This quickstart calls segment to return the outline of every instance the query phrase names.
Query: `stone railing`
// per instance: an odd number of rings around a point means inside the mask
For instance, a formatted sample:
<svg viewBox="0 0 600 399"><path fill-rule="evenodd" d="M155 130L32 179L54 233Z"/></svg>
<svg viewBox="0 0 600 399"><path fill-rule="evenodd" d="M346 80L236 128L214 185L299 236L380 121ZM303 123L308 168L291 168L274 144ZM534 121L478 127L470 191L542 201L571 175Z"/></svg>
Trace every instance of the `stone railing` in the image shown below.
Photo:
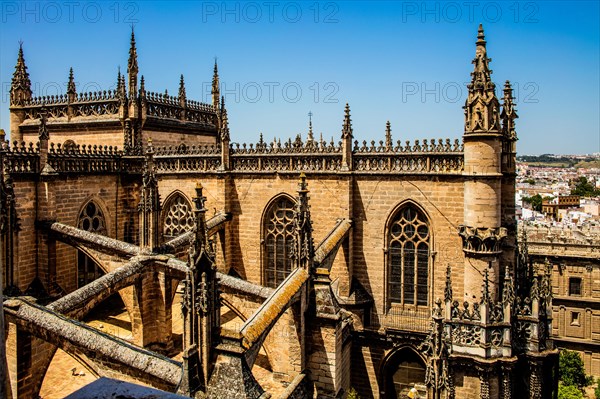
<svg viewBox="0 0 600 399"><path fill-rule="evenodd" d="M366 140L360 146L358 141L354 141L354 145L353 152L358 154L387 153L385 152L402 153L463 153L463 146L457 138L452 144L450 139L438 139L436 144L436 139L424 139L421 144L420 140L416 140L412 145L408 139L403 147L400 140L397 141L395 147L391 141L385 144L380 140L378 146L374 140L368 145Z"/></svg>
<svg viewBox="0 0 600 399"><path fill-rule="evenodd" d="M4 170L10 173L24 174L29 173L35 173L39 171L39 145L34 146L32 142L27 145L23 142L19 143L15 141L12 146L7 142L3 142L1 146L2 157Z"/></svg>
<svg viewBox="0 0 600 399"><path fill-rule="evenodd" d="M371 322L374 327L381 327L400 331L421 332L425 333L429 330L431 322L431 310L428 308L415 309L409 308L392 307L387 312L380 314L374 308L371 313Z"/></svg>
<svg viewBox="0 0 600 399"><path fill-rule="evenodd" d="M180 97L170 96L167 94L163 94L151 92L146 92L143 101L145 102L148 116L160 118L175 119L190 122L200 123L215 126L218 124L216 112L212 105L190 100L185 100L182 106Z"/></svg>
<svg viewBox="0 0 600 399"><path fill-rule="evenodd" d="M262 139L256 144L230 144L227 170L235 172L259 173L286 172L336 173L351 170L343 161L342 144L320 140L303 142L298 139L294 141L265 143ZM358 147L350 154L353 170L359 173L423 174L447 174L456 175L462 173L464 160L460 145L456 141L453 146L447 139L445 145L440 139L436 145L416 142L412 144L383 147ZM127 156L115 147L89 146L62 146L53 144L49 150L50 165L58 172L91 172L100 171L113 172L124 170L136 173L142 169L143 158L139 156ZM201 172L214 172L225 168L222 163L224 158L220 145L207 145L189 146L182 144L178 146L156 148L154 155L157 173L161 174ZM35 171L38 149L32 144L16 144L11 148L5 143L3 151L7 155L10 170L19 173ZM125 160L127 165L119 166L121 159Z"/></svg>
<svg viewBox="0 0 600 399"><path fill-rule="evenodd" d="M114 115L119 113L119 101L118 93L114 90L105 90L103 91L80 93L74 97L74 101L71 102L68 94L35 97L25 103L24 107L26 110L26 119L39 119L43 108L49 118L53 118L85 116Z"/></svg>
<svg viewBox="0 0 600 399"><path fill-rule="evenodd" d="M221 154L220 147L215 145L193 146L182 145L175 147L164 147L156 148L154 157L157 173L188 173L196 171L206 172L219 170L221 163Z"/></svg>

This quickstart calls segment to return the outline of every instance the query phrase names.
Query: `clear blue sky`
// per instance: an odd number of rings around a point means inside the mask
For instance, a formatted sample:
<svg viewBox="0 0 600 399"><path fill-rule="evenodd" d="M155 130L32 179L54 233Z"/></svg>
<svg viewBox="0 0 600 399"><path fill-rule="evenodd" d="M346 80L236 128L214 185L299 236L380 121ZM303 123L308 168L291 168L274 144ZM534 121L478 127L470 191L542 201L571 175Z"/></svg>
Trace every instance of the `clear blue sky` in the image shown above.
<svg viewBox="0 0 600 399"><path fill-rule="evenodd" d="M115 88L118 65L126 71L131 23L135 24L140 73L146 76L146 90L177 94L179 75L184 73L188 98L210 102L210 85L214 56L218 57L220 75L229 114L233 142L256 142L261 131L266 139L306 136L309 110L313 113L314 131L328 139L340 140L344 103L350 103L356 140L383 140L386 120L390 120L394 139L460 138L463 130L463 106L472 65L478 23L484 23L494 81L500 90L507 78L513 82L517 89L519 154L563 153L600 152L600 10L598 1L542 1L453 2L392 1L380 2L322 2L276 1L238 2L204 1L168 2L2 1L0 37L1 127L9 132L9 91L20 39L24 42L24 52L35 95L65 93L69 67L73 67L78 91Z"/></svg>

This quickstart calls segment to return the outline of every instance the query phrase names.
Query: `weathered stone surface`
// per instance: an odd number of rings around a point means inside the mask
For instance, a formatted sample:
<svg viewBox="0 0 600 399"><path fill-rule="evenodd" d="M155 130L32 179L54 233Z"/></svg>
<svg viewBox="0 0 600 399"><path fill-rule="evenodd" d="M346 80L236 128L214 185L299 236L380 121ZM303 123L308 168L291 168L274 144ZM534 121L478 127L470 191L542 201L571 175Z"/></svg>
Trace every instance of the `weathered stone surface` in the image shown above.
<svg viewBox="0 0 600 399"><path fill-rule="evenodd" d="M59 347L67 352L81 353L97 361L114 365L122 373L149 384L156 385L162 388L174 387L178 384L181 377L181 364L158 354L136 346L113 336L98 331L82 323L67 318L44 307L22 300L14 299L6 306L5 315L9 321L15 323L21 328L38 337Z"/></svg>

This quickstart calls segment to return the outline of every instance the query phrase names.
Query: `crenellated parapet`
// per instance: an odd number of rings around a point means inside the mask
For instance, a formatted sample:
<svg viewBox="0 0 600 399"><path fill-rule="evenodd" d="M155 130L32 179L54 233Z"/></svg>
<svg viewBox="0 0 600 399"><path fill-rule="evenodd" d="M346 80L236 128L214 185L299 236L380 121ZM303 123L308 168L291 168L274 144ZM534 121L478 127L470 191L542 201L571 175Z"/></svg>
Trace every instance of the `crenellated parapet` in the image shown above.
<svg viewBox="0 0 600 399"><path fill-rule="evenodd" d="M489 255L496 255L502 253L502 240L506 237L508 232L506 228L502 227L489 228L481 227L475 227L460 225L458 233L462 239L463 245L463 251L470 254Z"/></svg>

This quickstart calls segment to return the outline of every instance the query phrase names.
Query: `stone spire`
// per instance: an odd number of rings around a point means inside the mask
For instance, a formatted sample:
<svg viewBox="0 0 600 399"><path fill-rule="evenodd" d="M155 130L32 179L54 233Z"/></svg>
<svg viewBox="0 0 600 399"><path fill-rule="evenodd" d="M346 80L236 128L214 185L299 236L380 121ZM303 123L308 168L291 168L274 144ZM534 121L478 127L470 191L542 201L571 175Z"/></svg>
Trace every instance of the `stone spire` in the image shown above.
<svg viewBox="0 0 600 399"><path fill-rule="evenodd" d="M225 107L225 103L224 96L222 96L220 108L218 112L219 118L219 129L218 134L221 147L221 170L230 170L230 134L229 130L228 121L227 111Z"/></svg>
<svg viewBox="0 0 600 399"><path fill-rule="evenodd" d="M346 138L352 139L353 137L353 132L350 115L350 108L348 103L346 103L345 109L345 113L342 132L342 139L348 139Z"/></svg>
<svg viewBox="0 0 600 399"><path fill-rule="evenodd" d="M353 132L350 115L350 108L348 103L346 103L344 120L342 130L342 170L347 171L352 170L353 166L352 153L352 146Z"/></svg>
<svg viewBox="0 0 600 399"><path fill-rule="evenodd" d="M137 88L138 70L138 66L136 45L134 31L133 27L132 27L130 43L129 57L128 62L128 68L129 90L130 98L135 99L137 96Z"/></svg>
<svg viewBox="0 0 600 399"><path fill-rule="evenodd" d="M10 95L10 106L18 106L23 105L26 101L32 99L31 83L25 62L23 52L22 41L19 46L18 58L17 61L11 84Z"/></svg>
<svg viewBox="0 0 600 399"><path fill-rule="evenodd" d="M76 88L74 78L73 68L71 67L69 72L69 76L67 88L67 94L69 102L73 103L76 99Z"/></svg>
<svg viewBox="0 0 600 399"><path fill-rule="evenodd" d="M142 75L140 81L140 95L141 97L145 97L145 82L144 75Z"/></svg>
<svg viewBox="0 0 600 399"><path fill-rule="evenodd" d="M385 140L386 150L390 151L393 147L392 137L391 132L391 125L389 119L386 123Z"/></svg>
<svg viewBox="0 0 600 399"><path fill-rule="evenodd" d="M467 85L468 91L468 96L464 107L465 113L465 133L485 132L490 133L499 133L500 129L499 110L499 102L495 95L495 85L491 79L492 70L488 69L491 59L487 57L486 43L482 25L480 23L476 44L476 55L472 62L474 65L474 70L471 74L472 81Z"/></svg>
<svg viewBox="0 0 600 399"><path fill-rule="evenodd" d="M187 100L186 93L184 78L183 74L181 74L180 79L179 89L178 96L180 106L183 108L181 116L180 116L182 120L185 120L186 116L185 117L186 111L186 105Z"/></svg>
<svg viewBox="0 0 600 399"><path fill-rule="evenodd" d="M122 75L120 71L120 67L118 68L117 87L117 94L121 101L124 101L126 98L126 92L125 79L123 75Z"/></svg>
<svg viewBox="0 0 600 399"><path fill-rule="evenodd" d="M180 79L179 90L178 95L180 99L186 99L186 91L185 87L184 78L183 74L181 74Z"/></svg>
<svg viewBox="0 0 600 399"><path fill-rule="evenodd" d="M212 83L211 96L212 94L212 104L216 111L219 109L219 100L221 96L220 95L219 80L217 60L215 57L213 76Z"/></svg>
<svg viewBox="0 0 600 399"><path fill-rule="evenodd" d="M308 114L309 118L309 128L307 138L307 144L313 144L314 142L314 138L312 122L312 115L313 115L311 111L310 110Z"/></svg>
<svg viewBox="0 0 600 399"><path fill-rule="evenodd" d="M229 130L228 121L227 111L225 107L225 103L224 96L222 96L221 99L221 104L220 108L221 118L220 135L221 141L225 141L229 142L230 140L230 134Z"/></svg>
<svg viewBox="0 0 600 399"><path fill-rule="evenodd" d="M515 121L518 117L515 106L512 88L510 82L506 80L503 92L504 93L503 100L501 117L502 121L502 130L505 137L512 140L516 140L517 138L515 127Z"/></svg>

